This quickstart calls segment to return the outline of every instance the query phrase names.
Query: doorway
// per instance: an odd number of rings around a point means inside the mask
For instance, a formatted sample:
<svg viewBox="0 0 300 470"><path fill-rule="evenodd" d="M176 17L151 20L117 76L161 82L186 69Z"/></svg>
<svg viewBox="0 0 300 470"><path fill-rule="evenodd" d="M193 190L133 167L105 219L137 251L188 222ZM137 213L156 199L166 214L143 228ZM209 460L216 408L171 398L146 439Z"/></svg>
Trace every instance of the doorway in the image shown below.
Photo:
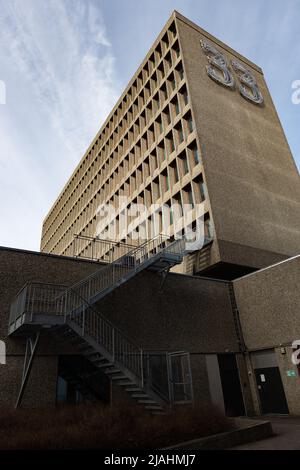
<svg viewBox="0 0 300 470"><path fill-rule="evenodd" d="M228 416L245 416L245 409L242 391L241 386L236 358L235 354L228 353L230 354L218 354L218 358L219 370L223 394L225 413Z"/></svg>
<svg viewBox="0 0 300 470"><path fill-rule="evenodd" d="M268 414L272 413L283 414L289 414L289 411L284 389L280 372L277 362L276 355L274 350L265 350L257 352L251 354L251 357L254 370L257 387L259 396L262 414Z"/></svg>
<svg viewBox="0 0 300 470"><path fill-rule="evenodd" d="M172 404L185 404L193 402L193 394L192 377L190 363L190 357L189 353L185 352L175 352L168 354L168 372L170 388L170 396Z"/></svg>
<svg viewBox="0 0 300 470"><path fill-rule="evenodd" d="M255 369L255 374L259 396L261 404L261 410L263 414L275 413L282 414L288 414L289 412L284 390L281 377L280 372L278 367L269 367L265 368Z"/></svg>

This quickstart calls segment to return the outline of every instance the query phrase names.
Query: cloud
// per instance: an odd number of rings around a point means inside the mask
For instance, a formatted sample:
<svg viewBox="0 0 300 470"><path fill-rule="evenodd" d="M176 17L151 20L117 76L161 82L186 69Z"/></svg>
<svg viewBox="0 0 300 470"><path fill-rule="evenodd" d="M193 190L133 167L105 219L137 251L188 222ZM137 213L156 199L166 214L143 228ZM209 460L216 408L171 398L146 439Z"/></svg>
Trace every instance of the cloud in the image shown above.
<svg viewBox="0 0 300 470"><path fill-rule="evenodd" d="M40 232L32 221L38 219L38 227L61 188L88 146L119 96L119 87L115 72L115 61L113 51L108 38L99 3L92 0L82 1L75 0L69 1L52 0L37 2L33 0L0 0L0 25L3 44L9 45L9 57L6 50L0 51L0 71L5 75L10 91L7 97L7 105L2 106L0 117L1 138L0 143L0 199L6 203L0 206L0 244L38 249ZM24 237L19 233L6 233L1 215L5 215L5 226L14 227L13 212L16 188L21 200L18 200L19 224L24 232L31 235L31 241L24 243ZM13 178L14 174L22 174L25 178Z"/></svg>

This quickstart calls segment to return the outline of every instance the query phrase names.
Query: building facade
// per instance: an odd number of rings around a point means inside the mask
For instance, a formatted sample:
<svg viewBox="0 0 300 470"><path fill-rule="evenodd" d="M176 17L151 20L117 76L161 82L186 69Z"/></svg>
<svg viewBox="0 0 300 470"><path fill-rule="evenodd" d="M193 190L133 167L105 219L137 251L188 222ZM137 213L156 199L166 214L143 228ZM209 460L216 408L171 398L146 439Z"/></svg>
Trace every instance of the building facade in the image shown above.
<svg viewBox="0 0 300 470"><path fill-rule="evenodd" d="M292 362L293 342L300 339L299 302L300 255L231 281L216 280L209 277L170 273L162 286L161 276L148 270L142 271L96 303L96 309L128 338L142 346L145 356L151 354L154 372L165 378L166 371L160 361L167 354L189 352L194 404L212 403L229 415L258 415L272 413L300 415L300 382L299 367ZM34 338L38 326L27 322L27 329L8 334L9 319L11 308L23 287L38 280L42 285L54 285L75 286L88 276L95 275L99 270L99 263L68 257L4 248L0 248L1 279L0 296L0 337L6 346L6 358L0 366L0 406L15 406L21 389L27 339ZM26 407L53 406L63 403L75 403L79 401L97 401L118 405L122 403L135 403L126 391L101 370L97 370L88 358L90 353L65 335L65 330L44 323L39 325L41 335L27 383L19 406Z"/></svg>
<svg viewBox="0 0 300 470"><path fill-rule="evenodd" d="M292 359L294 341L300 339L299 304L299 283L300 207L299 176L260 68L179 14L174 12L138 70L92 143L44 221L40 253L0 247L0 339L6 350L6 359L0 362L0 406L36 406L99 400L106 403L138 402L153 412L160 412L171 404L212 403L229 415L250 415L270 413L300 414L299 369ZM199 230L201 234L198 249L186 249L186 239Z"/></svg>
<svg viewBox="0 0 300 470"><path fill-rule="evenodd" d="M205 273L212 276L232 278L297 254L300 239L299 220L299 176L276 112L261 69L178 13L174 12L80 162L44 221L41 248L44 252L68 255L74 255L74 234L92 237L108 234L108 238L138 245L153 234L153 219L156 233L162 232L174 236L195 230L198 219L202 220L205 239L214 239L207 247L186 258L179 270L189 273ZM102 207L109 208L110 216L98 223ZM141 214L139 207L146 208Z"/></svg>

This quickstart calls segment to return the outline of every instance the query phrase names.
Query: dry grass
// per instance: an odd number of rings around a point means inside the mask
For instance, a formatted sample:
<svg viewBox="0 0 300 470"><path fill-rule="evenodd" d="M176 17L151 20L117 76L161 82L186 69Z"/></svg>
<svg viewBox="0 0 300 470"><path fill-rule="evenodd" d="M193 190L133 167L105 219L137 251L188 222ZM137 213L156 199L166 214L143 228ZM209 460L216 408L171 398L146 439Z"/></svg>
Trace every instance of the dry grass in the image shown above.
<svg viewBox="0 0 300 470"><path fill-rule="evenodd" d="M153 416L139 407L131 407L113 408L97 405L81 405L81 406L50 409L22 409L18 410L6 409L0 409L0 449L153 449L170 445L195 438L226 431L231 427L230 421L215 409L209 405L202 408L182 408L162 416L157 415Z"/></svg>

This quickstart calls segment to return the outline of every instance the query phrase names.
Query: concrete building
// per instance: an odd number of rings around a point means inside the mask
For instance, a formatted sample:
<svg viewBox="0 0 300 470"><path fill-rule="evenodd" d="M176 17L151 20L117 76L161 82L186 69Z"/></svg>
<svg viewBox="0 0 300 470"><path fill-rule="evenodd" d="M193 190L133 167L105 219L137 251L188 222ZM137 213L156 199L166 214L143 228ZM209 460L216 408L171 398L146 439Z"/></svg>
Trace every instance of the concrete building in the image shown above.
<svg viewBox="0 0 300 470"><path fill-rule="evenodd" d="M147 209L143 222L137 219L136 226L149 224L149 219L157 209L154 205L191 207L189 222L192 227L196 220L195 206L202 204L206 235L213 235L213 242L206 249L187 258L181 270L188 273L200 273L231 278L297 254L300 240L299 217L299 176L276 112L261 69L178 13L174 12L83 157L45 219L40 250L46 252L67 255L74 255L74 234L95 237L97 233L97 209L104 204L111 204L116 210L111 224L117 225L116 236L129 243L139 243L145 238L136 234L136 228L132 222L124 233L117 228L123 211L133 203L146 205ZM165 229L172 235L185 226L186 221L169 218L170 227L162 227L162 221L158 219L158 233ZM126 207L120 206L120 199L126 197Z"/></svg>
<svg viewBox="0 0 300 470"><path fill-rule="evenodd" d="M6 345L6 364L0 364L0 405L35 406L98 400L112 403L137 402L156 414L170 406L212 402L230 415L277 413L300 414L299 373L291 358L293 341L300 338L299 299L300 190L298 173L260 68L179 14L174 12L92 143L44 221L40 253L0 248L0 338ZM198 227L198 217L202 223L202 245L193 251L187 249L186 240ZM130 212L131 204L143 204L146 208L142 218L134 218ZM153 216L159 232L166 228L169 235L149 236ZM99 227L109 232L109 224L115 229L115 237L99 239ZM99 207L112 206L110 219L101 219ZM175 205L182 207L184 216L176 218ZM162 207L168 207L167 227ZM120 222L126 218L125 230Z"/></svg>

